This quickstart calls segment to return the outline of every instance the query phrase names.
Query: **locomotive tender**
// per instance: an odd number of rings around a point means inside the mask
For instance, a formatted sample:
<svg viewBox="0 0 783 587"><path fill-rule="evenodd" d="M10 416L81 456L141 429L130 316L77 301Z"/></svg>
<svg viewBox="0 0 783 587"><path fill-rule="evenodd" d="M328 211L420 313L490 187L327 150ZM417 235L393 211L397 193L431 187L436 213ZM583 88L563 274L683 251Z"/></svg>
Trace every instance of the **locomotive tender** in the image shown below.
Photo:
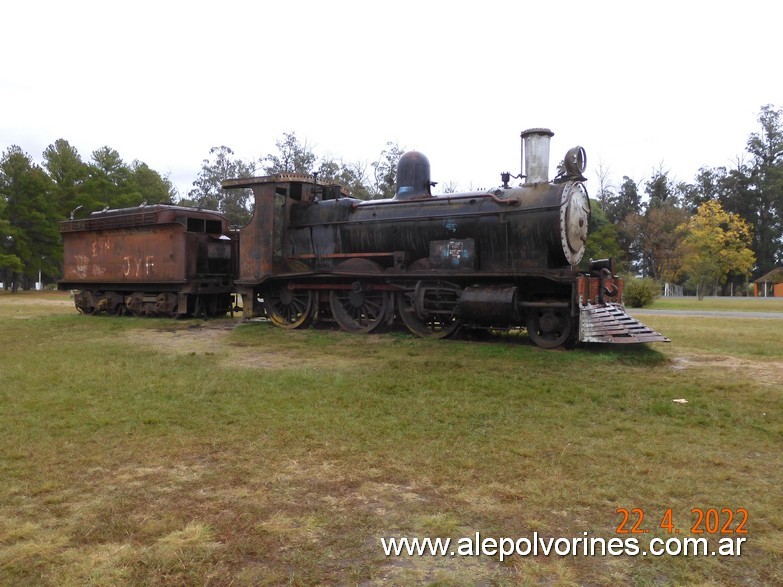
<svg viewBox="0 0 783 587"><path fill-rule="evenodd" d="M419 152L407 152L399 160L396 195L391 199L367 201L351 198L344 187L307 175L290 173L223 181L224 189L251 188L256 199L253 219L238 231L231 230L225 217L217 212L165 205L93 212L88 218L61 222L65 263L60 289L78 290L74 301L79 312L141 315L190 316L223 314L232 309L232 293L241 293L245 317L266 316L277 326L288 329L303 327L315 320L333 318L345 331L369 333L398 319L417 336L446 337L461 327L503 329L526 328L533 342L548 349L578 342L625 343L669 340L627 315L622 305L622 280L615 275L612 260L591 261L588 272L576 270L585 250L591 205L584 185L585 151L579 146L568 151L555 180L549 181L549 143L553 133L547 129L532 129L522 132L524 183L510 187L511 173L501 173L502 186L490 190L432 196L429 160Z"/></svg>
<svg viewBox="0 0 783 587"><path fill-rule="evenodd" d="M237 244L230 236L227 218L215 212L168 205L154 205L94 212L87 218L61 222L59 228L63 238L64 252L64 276L58 283L58 289L78 290L75 296L76 309L86 314L96 313L175 316L224 314L231 309Z"/></svg>
<svg viewBox="0 0 783 587"><path fill-rule="evenodd" d="M405 153L399 160L396 195L391 199L366 201L350 198L344 188L308 175L292 174L225 180L223 188L252 188L255 198L254 217L238 234L241 245L236 289L242 296L245 317L265 315L280 328L299 328L329 314L347 332L371 332L398 317L413 334L445 338L461 326L506 329L525 327L536 345L551 348L575 342L652 342L669 340L625 314L622 304L622 280L613 274L612 260L592 261L588 272L575 269L584 253L591 207L584 183L585 152L580 146L567 151L560 174L551 182L548 177L550 129L532 129L522 132L524 184L509 187L510 173L501 174L503 185L492 190L434 196L428 159L416 151Z"/></svg>

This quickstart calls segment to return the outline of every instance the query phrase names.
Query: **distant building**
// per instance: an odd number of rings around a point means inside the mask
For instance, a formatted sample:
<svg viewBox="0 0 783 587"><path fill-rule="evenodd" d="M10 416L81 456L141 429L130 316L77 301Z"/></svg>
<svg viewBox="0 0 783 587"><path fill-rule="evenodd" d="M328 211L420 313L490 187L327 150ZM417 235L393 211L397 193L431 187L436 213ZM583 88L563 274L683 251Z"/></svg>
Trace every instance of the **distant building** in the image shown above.
<svg viewBox="0 0 783 587"><path fill-rule="evenodd" d="M757 297L783 297L783 267L778 267L753 282L754 288L754 295Z"/></svg>

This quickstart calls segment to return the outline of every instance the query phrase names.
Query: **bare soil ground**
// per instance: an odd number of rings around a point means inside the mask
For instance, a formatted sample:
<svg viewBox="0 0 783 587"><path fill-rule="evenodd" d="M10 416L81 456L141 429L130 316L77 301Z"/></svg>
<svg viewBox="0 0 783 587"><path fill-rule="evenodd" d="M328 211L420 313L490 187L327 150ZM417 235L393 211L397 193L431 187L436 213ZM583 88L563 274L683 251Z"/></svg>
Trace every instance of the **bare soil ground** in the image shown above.
<svg viewBox="0 0 783 587"><path fill-rule="evenodd" d="M230 333L244 323L240 320L231 320L225 319L192 324L176 323L171 328L136 330L128 331L125 335L130 342L136 345L146 345L164 353L183 355L215 355L219 357L221 366L236 368L259 369L284 369L293 367L315 369L335 366L335 357L307 357L292 354L283 350L276 351L265 347L247 346L231 341Z"/></svg>
<svg viewBox="0 0 783 587"><path fill-rule="evenodd" d="M673 357L672 369L679 370L712 369L718 371L725 370L731 373L739 373L750 377L757 383L773 386L777 389L783 381L783 362L775 361L759 361L729 356L702 355L696 354L684 354Z"/></svg>

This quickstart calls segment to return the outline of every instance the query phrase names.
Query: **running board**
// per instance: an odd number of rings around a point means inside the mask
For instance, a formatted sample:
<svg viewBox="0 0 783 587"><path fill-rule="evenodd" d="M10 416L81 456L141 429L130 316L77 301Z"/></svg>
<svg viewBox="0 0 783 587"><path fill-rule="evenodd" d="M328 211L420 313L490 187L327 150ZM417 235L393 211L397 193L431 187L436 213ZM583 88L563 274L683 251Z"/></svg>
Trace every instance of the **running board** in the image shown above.
<svg viewBox="0 0 783 587"><path fill-rule="evenodd" d="M579 342L584 342L629 344L634 343L663 342L670 342L670 339L651 329L626 313L623 306L614 304L600 305L591 305L580 306Z"/></svg>

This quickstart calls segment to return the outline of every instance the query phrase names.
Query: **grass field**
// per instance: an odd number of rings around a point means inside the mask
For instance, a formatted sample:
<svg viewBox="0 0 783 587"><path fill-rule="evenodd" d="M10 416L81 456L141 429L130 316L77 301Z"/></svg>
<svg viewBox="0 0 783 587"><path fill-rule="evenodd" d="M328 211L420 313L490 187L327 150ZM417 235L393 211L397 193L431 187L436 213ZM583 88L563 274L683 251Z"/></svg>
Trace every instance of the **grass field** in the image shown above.
<svg viewBox="0 0 783 587"><path fill-rule="evenodd" d="M706 297L701 300L695 297L659 297L647 308L663 310L691 310L761 312L783 312L783 298L725 297Z"/></svg>
<svg viewBox="0 0 783 587"><path fill-rule="evenodd" d="M264 323L226 319L207 322L79 316L66 296L55 294L0 295L0 584L19 585L317 585L770 585L783 583L783 510L781 506L783 423L783 321L646 315L644 321L674 341L642 348L593 347L544 352L521 337L427 342L397 331L368 337L321 329L285 333ZM652 537L706 536L712 546L736 534L691 534L696 509L727 508L736 514L727 531L737 528L742 508L748 512L742 556L527 556L385 557L379 540L386 537L492 537L637 538L644 548ZM645 534L618 534L622 508L643 510ZM668 508L680 535L659 526Z"/></svg>

